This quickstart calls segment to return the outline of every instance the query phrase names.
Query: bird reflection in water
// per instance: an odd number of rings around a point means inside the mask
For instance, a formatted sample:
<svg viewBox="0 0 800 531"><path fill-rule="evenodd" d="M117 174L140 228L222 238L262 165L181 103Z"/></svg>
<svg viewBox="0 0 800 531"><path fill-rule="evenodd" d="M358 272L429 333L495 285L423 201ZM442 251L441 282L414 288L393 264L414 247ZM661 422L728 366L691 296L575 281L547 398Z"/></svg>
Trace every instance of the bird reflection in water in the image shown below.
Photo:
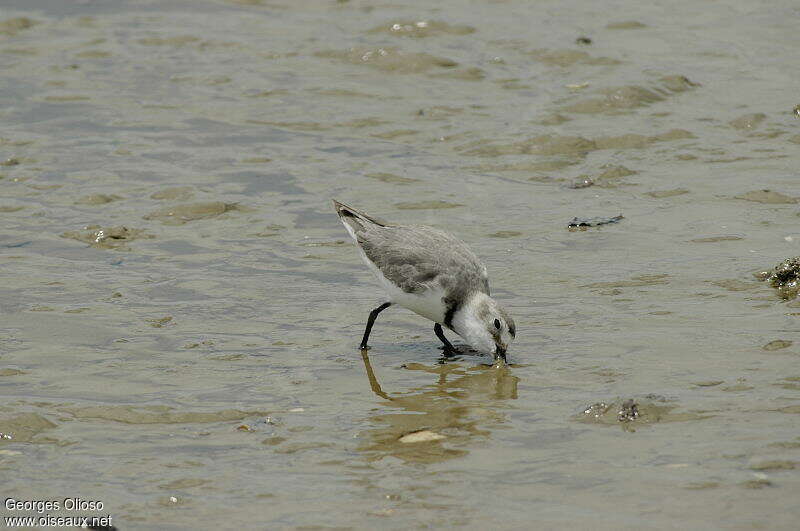
<svg viewBox="0 0 800 531"><path fill-rule="evenodd" d="M381 387L372 368L367 350L361 351L371 390L378 396L387 401L385 405L397 411L377 413L371 419L381 427L362 432L359 436L363 441L358 450L364 452L370 461L379 460L386 456L393 456L406 462L423 463L437 462L465 455L469 451L465 449L472 440L479 438L488 439L491 435L491 429L499 426L507 420L505 410L510 408L509 400L516 399L518 380L507 366L484 366L466 367L456 363L439 364L430 366L412 362L403 366L407 370L426 372L436 376L434 383L413 389L406 393L387 394Z"/></svg>

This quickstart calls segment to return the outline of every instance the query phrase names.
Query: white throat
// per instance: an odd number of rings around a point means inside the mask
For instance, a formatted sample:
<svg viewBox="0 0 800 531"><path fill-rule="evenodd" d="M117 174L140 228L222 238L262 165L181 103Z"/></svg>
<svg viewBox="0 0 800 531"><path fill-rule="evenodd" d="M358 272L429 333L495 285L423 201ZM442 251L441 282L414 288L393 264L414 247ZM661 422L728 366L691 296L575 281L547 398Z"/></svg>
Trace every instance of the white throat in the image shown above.
<svg viewBox="0 0 800 531"><path fill-rule="evenodd" d="M489 353L494 351L495 345L491 336L487 331L485 322L480 317L479 312L488 305L492 305L494 301L486 293L476 292L454 313L452 320L452 329L476 350Z"/></svg>

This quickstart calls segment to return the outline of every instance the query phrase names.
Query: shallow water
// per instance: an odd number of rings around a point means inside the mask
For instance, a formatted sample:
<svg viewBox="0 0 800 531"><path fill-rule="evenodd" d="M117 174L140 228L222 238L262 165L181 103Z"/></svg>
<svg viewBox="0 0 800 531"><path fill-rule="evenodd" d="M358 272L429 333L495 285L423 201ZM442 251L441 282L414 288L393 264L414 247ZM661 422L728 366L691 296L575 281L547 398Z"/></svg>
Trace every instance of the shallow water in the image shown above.
<svg viewBox="0 0 800 531"><path fill-rule="evenodd" d="M77 498L101 501L120 529L497 527L507 529L795 528L800 484L800 301L784 299L752 274L800 253L797 170L800 155L796 55L800 42L797 2L671 2L668 9L637 2L414 2L246 0L87 1L7 0L0 11L0 325L0 433L3 495L22 500ZM332 210L331 197L392 221L429 224L452 230L486 260L494 293L513 315L519 328L508 368L487 368L488 359L468 356L441 365L431 324L401 309L381 314L366 358L356 350L367 314L382 299ZM619 223L568 231L570 219L619 216Z"/></svg>

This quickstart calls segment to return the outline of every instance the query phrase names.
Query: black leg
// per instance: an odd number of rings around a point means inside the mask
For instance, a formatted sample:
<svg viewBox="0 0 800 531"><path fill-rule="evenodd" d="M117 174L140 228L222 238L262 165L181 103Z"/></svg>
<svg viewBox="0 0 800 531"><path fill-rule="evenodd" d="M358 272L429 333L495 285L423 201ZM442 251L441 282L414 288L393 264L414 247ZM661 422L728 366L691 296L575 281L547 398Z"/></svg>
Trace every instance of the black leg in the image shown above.
<svg viewBox="0 0 800 531"><path fill-rule="evenodd" d="M390 306L391 306L392 302L387 302L372 310L369 316L364 334L360 347L362 349L367 349L369 348L367 344L371 330L376 319L379 313Z"/></svg>
<svg viewBox="0 0 800 531"><path fill-rule="evenodd" d="M452 344L448 340L445 336L442 328L440 324L436 322L434 329L436 336L441 340L444 345L445 352L449 351L454 353L456 350Z"/></svg>

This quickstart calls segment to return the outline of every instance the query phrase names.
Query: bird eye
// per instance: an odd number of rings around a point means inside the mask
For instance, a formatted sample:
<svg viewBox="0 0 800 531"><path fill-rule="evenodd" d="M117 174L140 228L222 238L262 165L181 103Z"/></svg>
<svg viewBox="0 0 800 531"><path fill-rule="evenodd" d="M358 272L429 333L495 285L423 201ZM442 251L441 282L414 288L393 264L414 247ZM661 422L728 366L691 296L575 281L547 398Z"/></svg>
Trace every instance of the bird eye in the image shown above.
<svg viewBox="0 0 800 531"><path fill-rule="evenodd" d="M499 330L501 328L501 324L499 320L500 319L495 319L494 322L494 326Z"/></svg>

